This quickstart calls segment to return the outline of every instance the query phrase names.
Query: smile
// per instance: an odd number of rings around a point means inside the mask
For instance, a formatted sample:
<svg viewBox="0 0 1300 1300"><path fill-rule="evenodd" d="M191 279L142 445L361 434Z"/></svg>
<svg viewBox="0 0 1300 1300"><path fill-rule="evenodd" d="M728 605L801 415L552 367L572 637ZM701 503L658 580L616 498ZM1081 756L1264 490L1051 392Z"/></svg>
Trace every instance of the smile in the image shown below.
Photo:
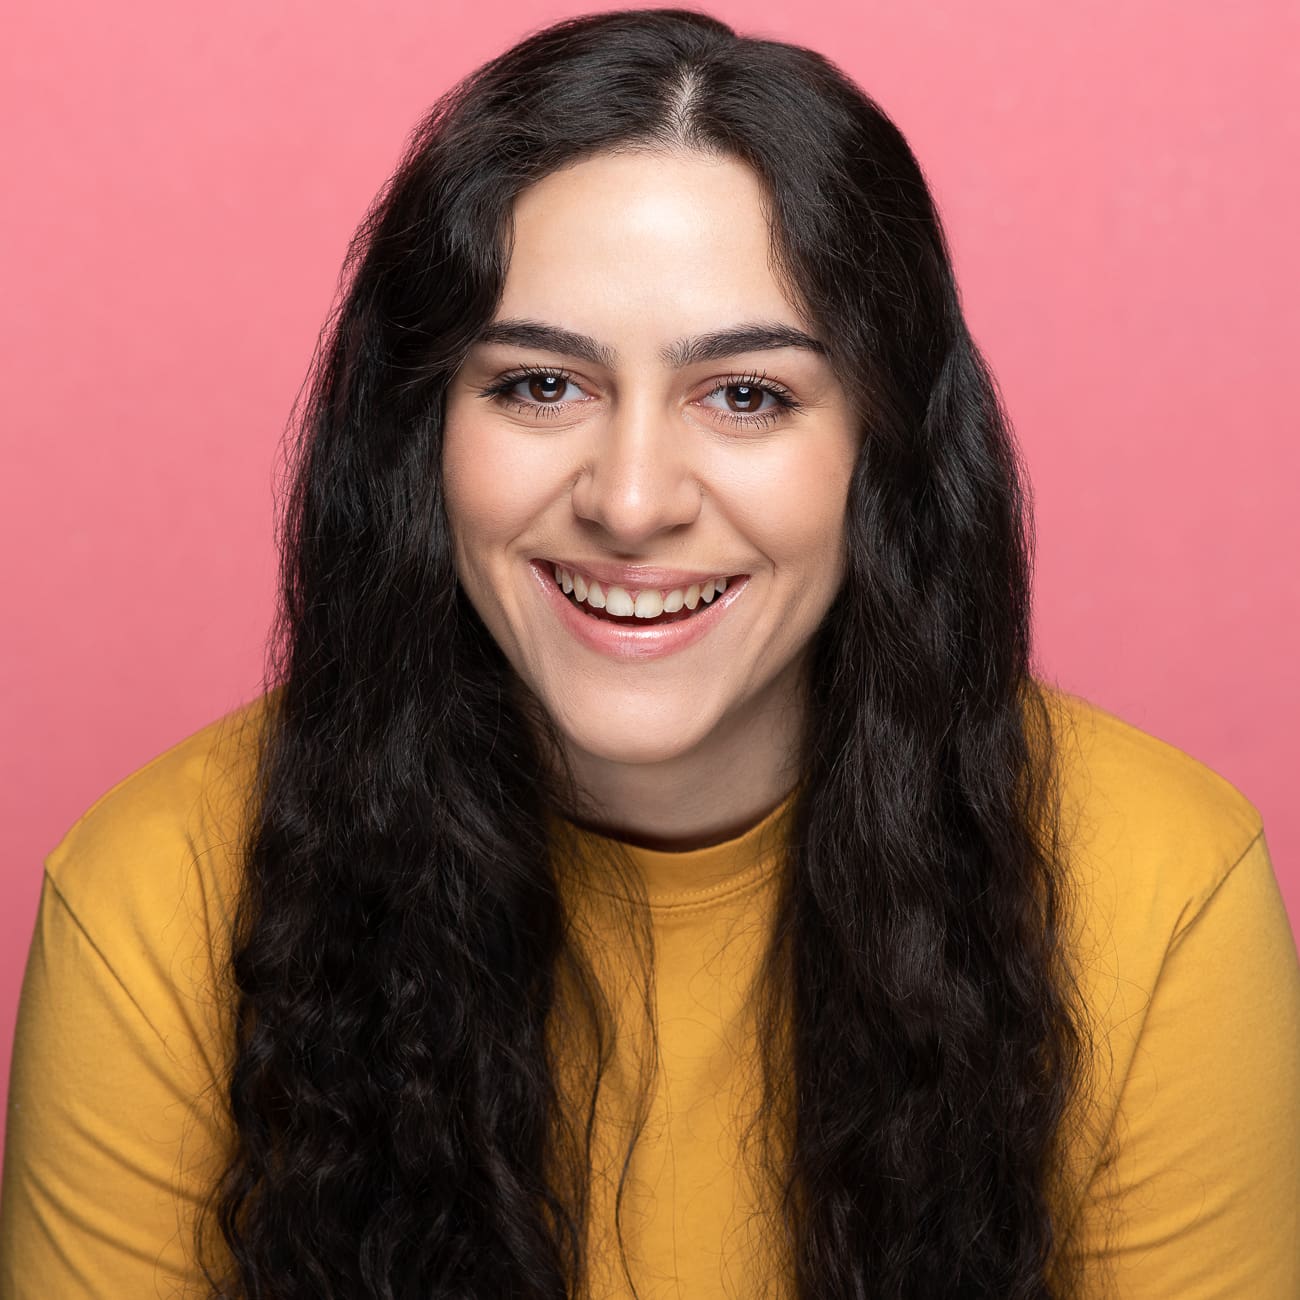
<svg viewBox="0 0 1300 1300"><path fill-rule="evenodd" d="M604 585L580 572L555 565L552 572L556 583L585 614L608 621L625 622L633 619L659 625L685 620L726 591L730 578L723 576L665 590L650 588L631 589L617 584Z"/></svg>
<svg viewBox="0 0 1300 1300"><path fill-rule="evenodd" d="M644 588L633 590L617 583L606 586L577 572L537 559L529 566L545 597L568 632L584 646L615 658L634 659L657 658L686 648L715 628L748 587L749 575L724 576L670 589Z"/></svg>

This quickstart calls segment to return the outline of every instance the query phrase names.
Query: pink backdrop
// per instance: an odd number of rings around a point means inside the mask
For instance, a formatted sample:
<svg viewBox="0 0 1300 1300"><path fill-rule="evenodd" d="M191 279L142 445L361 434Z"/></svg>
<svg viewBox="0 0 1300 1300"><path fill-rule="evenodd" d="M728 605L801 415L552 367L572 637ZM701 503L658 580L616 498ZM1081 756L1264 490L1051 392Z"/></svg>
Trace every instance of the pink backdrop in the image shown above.
<svg viewBox="0 0 1300 1300"><path fill-rule="evenodd" d="M3 168L3 547L7 618L0 665L6 839L0 908L0 1089L45 854L93 797L156 753L256 692L273 588L272 505L281 431L326 313L347 240L419 115L446 86L530 28L586 8L552 4L228 0L221 8L139 0L129 6L18 0L0 53ZM1280 0L1235 7L1198 0L1076 6L953 0L860 4L848 30L838 3L717 3L712 11L747 31L793 39L832 54L898 121L926 168L949 226L971 326L999 377L1028 460L1038 508L1037 624L1041 665L1065 685L1211 764L1260 806L1293 922L1300 916L1297 492L1300 470L1297 272L1300 8Z"/></svg>

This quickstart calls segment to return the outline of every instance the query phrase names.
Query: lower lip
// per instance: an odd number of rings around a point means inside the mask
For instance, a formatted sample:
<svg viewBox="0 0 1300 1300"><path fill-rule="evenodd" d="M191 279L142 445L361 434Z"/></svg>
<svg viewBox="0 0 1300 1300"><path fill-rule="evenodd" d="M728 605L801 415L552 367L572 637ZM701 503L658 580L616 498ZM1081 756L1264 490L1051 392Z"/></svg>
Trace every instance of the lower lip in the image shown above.
<svg viewBox="0 0 1300 1300"><path fill-rule="evenodd" d="M552 606L561 622L580 643L600 653L616 658L632 660L659 658L682 650L704 637L719 624L747 587L748 575L729 582L727 589L707 606L690 617L670 624L643 627L625 626L584 614L556 584L551 567L534 561L530 567L544 597Z"/></svg>

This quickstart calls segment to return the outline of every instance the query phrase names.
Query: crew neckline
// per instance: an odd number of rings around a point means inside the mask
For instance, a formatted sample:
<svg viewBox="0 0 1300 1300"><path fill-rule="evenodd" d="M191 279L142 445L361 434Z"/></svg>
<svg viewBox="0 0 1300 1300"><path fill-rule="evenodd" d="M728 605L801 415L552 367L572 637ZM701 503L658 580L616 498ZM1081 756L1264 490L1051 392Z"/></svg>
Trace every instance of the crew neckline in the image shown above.
<svg viewBox="0 0 1300 1300"><path fill-rule="evenodd" d="M692 850L656 850L604 835L552 814L550 820L552 832L596 846L618 845L627 853L643 879L649 904L653 910L705 904L726 898L761 883L773 874L780 860L779 850L786 830L786 815L793 809L794 790L758 822L730 839ZM610 896L620 896L615 889L590 881L590 888Z"/></svg>

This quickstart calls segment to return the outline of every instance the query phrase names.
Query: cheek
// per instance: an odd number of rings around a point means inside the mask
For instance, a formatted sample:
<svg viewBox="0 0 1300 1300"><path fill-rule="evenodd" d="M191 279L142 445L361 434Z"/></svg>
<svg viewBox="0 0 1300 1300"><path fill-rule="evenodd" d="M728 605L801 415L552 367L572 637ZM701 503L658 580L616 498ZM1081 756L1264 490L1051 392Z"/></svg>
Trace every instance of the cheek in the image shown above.
<svg viewBox="0 0 1300 1300"><path fill-rule="evenodd" d="M488 422L449 418L444 443L442 471L447 517L458 546L473 553L510 540L523 530L541 509L547 493L546 457L537 439L505 433Z"/></svg>
<svg viewBox="0 0 1300 1300"><path fill-rule="evenodd" d="M747 483L740 495L749 533L755 538L779 571L808 582L810 590L837 584L845 532L844 521L853 459L837 447L835 454L810 456L793 455Z"/></svg>

